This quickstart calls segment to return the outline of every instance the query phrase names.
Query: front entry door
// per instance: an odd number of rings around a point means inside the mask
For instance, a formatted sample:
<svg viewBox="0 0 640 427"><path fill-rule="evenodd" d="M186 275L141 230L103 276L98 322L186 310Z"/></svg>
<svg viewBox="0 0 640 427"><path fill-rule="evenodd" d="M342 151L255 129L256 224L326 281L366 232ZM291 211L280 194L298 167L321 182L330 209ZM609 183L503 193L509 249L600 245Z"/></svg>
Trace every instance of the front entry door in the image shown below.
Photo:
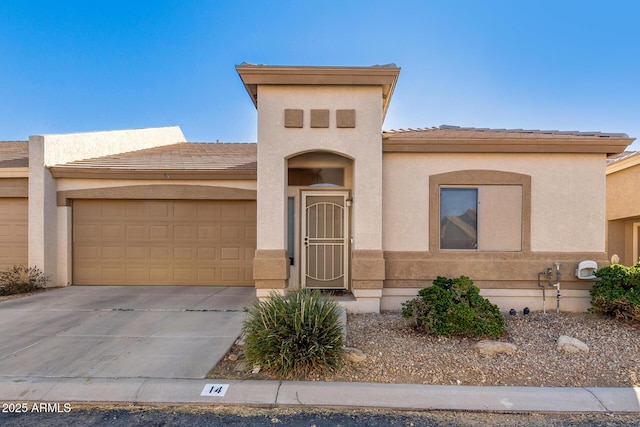
<svg viewBox="0 0 640 427"><path fill-rule="evenodd" d="M301 267L302 287L321 289L347 289L349 268L348 245L349 227L347 203L348 193L340 191L330 192L314 192L302 192L302 217L301 225L302 247Z"/></svg>

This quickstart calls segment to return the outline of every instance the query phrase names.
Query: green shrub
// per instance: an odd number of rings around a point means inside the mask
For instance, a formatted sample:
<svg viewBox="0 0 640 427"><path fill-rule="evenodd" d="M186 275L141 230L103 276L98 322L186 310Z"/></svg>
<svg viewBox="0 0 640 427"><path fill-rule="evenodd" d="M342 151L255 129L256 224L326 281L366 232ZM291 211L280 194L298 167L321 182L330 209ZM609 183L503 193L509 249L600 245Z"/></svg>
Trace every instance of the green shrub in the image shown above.
<svg viewBox="0 0 640 427"><path fill-rule="evenodd" d="M12 295L16 294L27 293L43 289L49 280L49 278L40 270L36 267L26 267L21 265L17 265L6 269L0 272L0 296Z"/></svg>
<svg viewBox="0 0 640 427"><path fill-rule="evenodd" d="M479 295L479 290L468 277L462 276L454 279L439 277L433 281L433 286L421 289L418 293L418 297L402 304L402 316L410 321L413 326L426 332L445 336L458 335L472 337L498 337L504 334L505 328L504 318L496 305L492 304L486 299Z"/></svg>
<svg viewBox="0 0 640 427"><path fill-rule="evenodd" d="M343 359L343 337L339 305L335 301L321 296L320 291L304 289L300 291L287 293L283 296L274 293L262 302L257 302L249 309L247 317L243 325L243 331L245 335L245 355L249 365L256 365L283 378L299 378L314 373L333 370L339 367Z"/></svg>
<svg viewBox="0 0 640 427"><path fill-rule="evenodd" d="M631 267L616 264L601 268L594 273L599 279L590 291L593 311L604 313L604 314L628 320L640 321L640 262Z"/></svg>

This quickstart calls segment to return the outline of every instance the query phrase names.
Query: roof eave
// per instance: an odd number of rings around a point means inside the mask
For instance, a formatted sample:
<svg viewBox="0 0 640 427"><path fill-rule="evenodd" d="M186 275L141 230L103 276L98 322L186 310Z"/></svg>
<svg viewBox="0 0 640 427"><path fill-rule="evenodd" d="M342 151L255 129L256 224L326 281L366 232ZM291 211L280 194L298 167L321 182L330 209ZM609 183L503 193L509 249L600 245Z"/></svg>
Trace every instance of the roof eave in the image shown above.
<svg viewBox="0 0 640 427"><path fill-rule="evenodd" d="M240 64L236 69L253 103L257 107L258 85L304 85L337 86L382 86L383 116L384 120L401 68L394 65L385 66L355 67L285 66L271 66Z"/></svg>
<svg viewBox="0 0 640 427"><path fill-rule="evenodd" d="M9 167L7 168L0 168L0 178L28 178L29 172L29 167Z"/></svg>
<svg viewBox="0 0 640 427"><path fill-rule="evenodd" d="M212 169L208 170L162 169L123 169L105 168L59 167L49 167L51 173L54 178L75 178L98 179L118 179L141 180L163 180L167 181L172 180L256 180L257 172L254 168L238 169Z"/></svg>
<svg viewBox="0 0 640 427"><path fill-rule="evenodd" d="M634 141L634 138L503 138L496 139L484 138L415 138L387 136L383 136L383 152L411 152L434 153L560 153L587 154L618 154Z"/></svg>
<svg viewBox="0 0 640 427"><path fill-rule="evenodd" d="M624 170L629 168L640 164L640 152L638 152L628 157L610 164L606 168L606 173L607 175Z"/></svg>

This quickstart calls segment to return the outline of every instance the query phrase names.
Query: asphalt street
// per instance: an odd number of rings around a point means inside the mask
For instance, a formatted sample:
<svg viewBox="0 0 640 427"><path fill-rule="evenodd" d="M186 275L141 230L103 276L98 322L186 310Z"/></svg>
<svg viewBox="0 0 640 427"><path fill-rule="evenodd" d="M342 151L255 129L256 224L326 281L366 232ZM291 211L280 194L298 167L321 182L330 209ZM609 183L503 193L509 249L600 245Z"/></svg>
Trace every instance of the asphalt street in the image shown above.
<svg viewBox="0 0 640 427"><path fill-rule="evenodd" d="M640 421L637 415L602 414L515 414L444 411L426 412L402 412L307 410L240 408L235 413L232 407L222 410L212 407L131 408L121 409L81 408L77 409L72 406L70 412L48 412L0 413L0 424L4 427L25 427L120 426L272 426L329 427L352 426L361 427L404 426L445 427L462 426L516 426L539 427L554 426L558 427L597 426L617 427L638 426Z"/></svg>

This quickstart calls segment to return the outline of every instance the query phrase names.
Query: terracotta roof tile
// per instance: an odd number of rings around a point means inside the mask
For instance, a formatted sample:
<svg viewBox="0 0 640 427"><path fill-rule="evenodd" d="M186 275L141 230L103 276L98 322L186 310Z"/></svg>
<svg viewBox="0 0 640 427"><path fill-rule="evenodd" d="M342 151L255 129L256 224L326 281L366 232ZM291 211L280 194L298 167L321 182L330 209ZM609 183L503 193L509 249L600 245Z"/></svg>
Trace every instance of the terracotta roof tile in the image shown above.
<svg viewBox="0 0 640 427"><path fill-rule="evenodd" d="M29 145L28 141L0 141L0 168L14 168L29 167Z"/></svg>
<svg viewBox="0 0 640 427"><path fill-rule="evenodd" d="M383 137L433 138L460 139L476 138L481 139L490 138L494 139L507 138L558 138L569 139L592 138L628 138L627 134L619 133L585 132L575 131L542 130L508 129L497 129L485 128L463 127L447 125L441 125L439 127L391 130L383 131Z"/></svg>
<svg viewBox="0 0 640 427"><path fill-rule="evenodd" d="M256 144L244 143L180 143L170 145L90 159L81 160L55 166L56 169L84 169L89 168L99 170L152 170L157 171L168 170L203 171L224 170L228 171L235 170L255 171L257 167L257 151Z"/></svg>

